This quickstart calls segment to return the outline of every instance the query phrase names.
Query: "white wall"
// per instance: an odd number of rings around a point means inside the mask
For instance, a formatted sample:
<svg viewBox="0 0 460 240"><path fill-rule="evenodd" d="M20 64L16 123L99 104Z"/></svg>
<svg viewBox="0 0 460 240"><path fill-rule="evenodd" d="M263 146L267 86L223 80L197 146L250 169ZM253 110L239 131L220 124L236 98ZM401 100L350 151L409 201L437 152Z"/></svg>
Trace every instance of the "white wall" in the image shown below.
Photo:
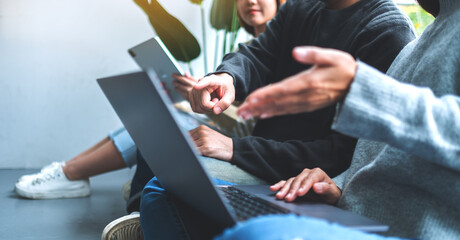
<svg viewBox="0 0 460 240"><path fill-rule="evenodd" d="M137 70L138 68L126 52L127 49L153 36L154 33L144 13L130 0L80 0L76 1L64 0L0 0L0 168L36 168L53 161L69 159L106 136L108 132L120 126L118 119L97 85L95 79L101 77ZM160 0L167 10L180 19L201 42L200 16L199 7L184 0ZM202 60L198 59L192 63L196 76L203 75ZM208 10L212 1L205 1ZM209 33L210 39L214 40L214 35Z"/></svg>

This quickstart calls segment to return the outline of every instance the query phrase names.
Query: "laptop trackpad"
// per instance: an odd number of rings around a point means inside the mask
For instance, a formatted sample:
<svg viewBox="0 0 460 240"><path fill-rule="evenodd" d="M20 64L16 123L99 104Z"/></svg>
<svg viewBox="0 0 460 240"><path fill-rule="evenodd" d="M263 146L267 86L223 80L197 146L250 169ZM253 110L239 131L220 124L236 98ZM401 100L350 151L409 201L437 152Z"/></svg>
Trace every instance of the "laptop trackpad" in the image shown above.
<svg viewBox="0 0 460 240"><path fill-rule="evenodd" d="M380 232L387 231L389 227L378 223L373 220L333 206L308 200L304 198L297 200L292 203L285 202L284 200L277 200L275 197L275 192L271 192L269 189L269 185L235 185L235 187L252 194L265 200L287 209L298 215L304 215L322 219L355 229L373 232Z"/></svg>

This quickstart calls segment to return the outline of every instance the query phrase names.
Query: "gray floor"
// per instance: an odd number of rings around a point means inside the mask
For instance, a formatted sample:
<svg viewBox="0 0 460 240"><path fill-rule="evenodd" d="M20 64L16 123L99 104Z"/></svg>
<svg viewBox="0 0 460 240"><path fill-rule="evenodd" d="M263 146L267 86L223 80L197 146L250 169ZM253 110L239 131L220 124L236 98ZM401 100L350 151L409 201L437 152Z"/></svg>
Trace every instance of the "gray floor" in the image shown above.
<svg viewBox="0 0 460 240"><path fill-rule="evenodd" d="M48 200L33 200L23 199L17 196L13 190L14 184L19 176L38 171L36 170L0 170L0 239L3 240L15 239L13 240L32 239L36 240L45 239L64 239L68 240L73 239L100 239L101 233L106 224L112 220L125 214L125 204L121 192L122 185L133 176L134 170L123 170L91 178L91 184L92 192L91 196L87 198Z"/></svg>

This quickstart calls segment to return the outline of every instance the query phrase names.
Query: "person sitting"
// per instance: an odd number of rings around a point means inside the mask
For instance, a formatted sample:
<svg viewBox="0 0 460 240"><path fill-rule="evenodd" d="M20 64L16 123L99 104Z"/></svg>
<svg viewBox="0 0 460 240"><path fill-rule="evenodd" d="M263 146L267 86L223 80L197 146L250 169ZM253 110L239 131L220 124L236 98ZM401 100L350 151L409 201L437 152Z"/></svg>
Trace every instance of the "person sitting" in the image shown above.
<svg viewBox="0 0 460 240"><path fill-rule="evenodd" d="M334 50L311 47L299 47L294 50L293 55L297 61L314 66L311 71L303 71L280 82L253 92L239 109L240 115L246 118L256 116L264 118L285 114L316 111L339 102L332 128L344 134L360 138L355 150L350 168L333 179L320 169L306 169L297 176L273 185L272 190L277 191L276 197L291 202L307 193L314 194L323 201L376 220L391 227L384 235L422 239L458 239L460 235L460 193L460 82L460 2L453 0L419 0L420 6L437 18L420 37L406 46L397 57L385 75L375 69L345 53ZM263 216L264 231L259 238L276 236L286 232L277 223L288 221L286 216L270 220ZM289 221L293 235L313 239L314 232L302 231L304 217ZM234 239L239 234L249 234L253 231L260 232L262 226L260 222L244 228L250 232L244 233L237 229L231 230L220 239ZM334 236L332 226L326 226L321 233L328 239L343 239L348 235Z"/></svg>
<svg viewBox="0 0 460 240"><path fill-rule="evenodd" d="M102 234L102 239L110 239L125 236L130 236L130 239L138 239L141 233L139 226L139 212L140 193L144 186L154 175L138 151L137 158L137 168L132 180L131 189L131 193L127 205L127 212L130 214L114 220L105 227ZM251 0L246 0L242 1L238 0L240 4L237 8L237 12L240 24L248 33L255 37L259 36L265 29L266 23L274 17L280 5L284 4L285 0L261 0L257 1ZM235 166L209 158L202 158L206 165L212 176L230 180L234 182L248 184L259 184L266 182L246 172ZM197 79L187 73L183 76L173 75L175 90L179 92L185 99L189 100L190 91L197 82ZM254 122L250 122L241 130L236 132L234 135L243 136L248 134L252 128ZM218 116L209 116L213 120L218 123L223 122ZM241 5L241 3L246 3L246 5ZM252 7L252 11L248 10ZM236 109L234 114L236 117Z"/></svg>
<svg viewBox="0 0 460 240"><path fill-rule="evenodd" d="M410 23L392 1L381 0L359 1L304 1L290 0L284 4L262 34L248 45L240 45L239 51L227 55L215 73L203 78L194 86L189 100L194 111L219 114L236 99L241 100L252 91L259 87L280 81L285 77L311 67L295 62L290 53L293 46L304 44L315 44L332 47L350 52L355 57L361 59L380 69L385 71L402 48L415 37ZM330 129L336 107L332 106L322 111L258 120L252 136L240 138L229 138L204 127L190 131L191 135L202 155L227 161L268 182L274 183L286 177L296 174L306 167L323 167L330 175L337 175L347 168L353 152L356 140L335 132ZM157 220L176 216L167 212L169 208L164 208L172 198L162 188L160 183L154 178L144 189L141 201L141 224L146 238L174 236L183 230L175 225L166 227ZM199 231L206 234L212 231L208 228ZM214 94L219 97L212 100ZM183 221L175 219L170 222Z"/></svg>
<svg viewBox="0 0 460 240"><path fill-rule="evenodd" d="M68 161L54 162L44 167L37 173L21 176L15 185L15 192L22 197L34 199L45 199L66 198L85 197L90 195L90 189L89 178L101 174L128 167L130 168L136 165L140 160L143 167L147 165L142 159L138 159L137 147L124 127L112 132L105 138L85 151ZM249 17L252 13L243 13L237 12L242 26L250 34L256 37L265 30L265 23L273 18L279 5L284 3L286 0L269 0L260 2L257 9L253 11L264 13L257 17ZM149 169L136 169L134 183L125 186L123 193L126 200L132 200L142 189L147 181L154 175ZM185 76L173 75L175 88L185 99L188 99L189 92L198 80L186 72ZM138 209L138 206L130 207L128 203L128 209ZM249 132L241 130L240 136ZM255 178L252 182L259 182ZM249 181L245 179L241 181Z"/></svg>
<svg viewBox="0 0 460 240"><path fill-rule="evenodd" d="M311 67L295 62L290 53L294 46L309 44L322 46L342 50L380 70L385 72L401 49L410 41L415 38L411 23L391 1L326 0L322 1L299 1L295 0L286 2L273 20L269 22L267 29L248 45L240 44L238 51L225 56L223 61L216 71L201 79L194 87L189 98L192 108L195 112L221 114L235 99L241 101L251 92L260 87L277 82L286 77ZM320 167L333 177L348 168L356 142L355 138L349 137L330 129L335 107L330 107L311 113L302 113L257 120L251 136L239 137L228 137L205 126L201 126L191 131L191 135L198 149L202 155L228 162L269 183L273 183L296 174L305 168ZM249 10L240 12L246 13L248 18L256 18L260 13L249 11L253 8L249 3L257 1L239 0L238 5L246 4ZM231 179L221 179L231 182Z"/></svg>

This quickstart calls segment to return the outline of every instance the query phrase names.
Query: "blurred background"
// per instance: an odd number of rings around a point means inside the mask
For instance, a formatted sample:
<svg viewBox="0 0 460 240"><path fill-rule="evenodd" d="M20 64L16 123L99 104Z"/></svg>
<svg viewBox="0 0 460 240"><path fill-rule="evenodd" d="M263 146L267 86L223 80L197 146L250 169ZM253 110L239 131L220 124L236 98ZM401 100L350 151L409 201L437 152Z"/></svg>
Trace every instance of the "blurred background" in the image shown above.
<svg viewBox="0 0 460 240"><path fill-rule="evenodd" d="M6 169L17 168L39 168L53 161L65 161L91 146L121 125L115 114L100 90L95 80L99 78L139 70L137 66L127 53L128 49L154 36L154 31L149 22L146 14L131 0L81 0L77 1L63 0L0 0L0 168ZM187 0L158 0L160 4L187 27L201 45L203 36L199 6ZM410 0L396 1L411 18L419 34L433 19ZM196 77L204 75L203 51L200 56L190 63ZM215 30L211 28L209 21L205 21L207 49L214 49L215 39ZM213 70L214 51L208 51L208 70ZM208 19L212 1L204 0L202 4ZM240 29L237 42L249 40L249 36Z"/></svg>

